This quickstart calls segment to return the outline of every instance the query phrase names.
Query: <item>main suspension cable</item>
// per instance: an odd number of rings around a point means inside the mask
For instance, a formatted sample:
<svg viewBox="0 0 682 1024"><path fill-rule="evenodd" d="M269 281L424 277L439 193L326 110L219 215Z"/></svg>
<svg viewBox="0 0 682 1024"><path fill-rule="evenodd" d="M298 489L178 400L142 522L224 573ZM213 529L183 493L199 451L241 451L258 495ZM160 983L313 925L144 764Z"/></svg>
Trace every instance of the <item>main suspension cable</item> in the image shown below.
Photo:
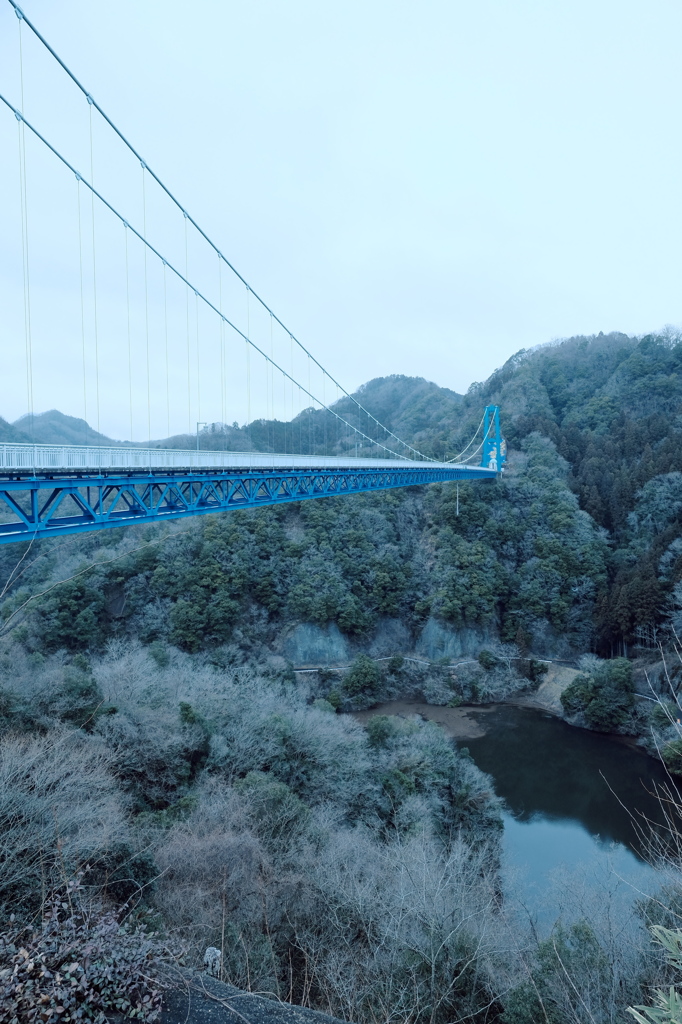
<svg viewBox="0 0 682 1024"><path fill-rule="evenodd" d="M51 46L14 0L8 0L19 19L24 21L38 39L77 87L128 149L146 168L148 172L165 194L219 257L249 290L256 300L274 319L304 353L312 359L322 372L334 384L370 419L388 433L396 442L426 461L437 461L425 455L392 432L382 424L320 364L316 358L288 328L225 256L208 235L194 219L157 174L150 167L128 139L95 100L72 71ZM365 434L368 440L373 440Z"/></svg>
<svg viewBox="0 0 682 1024"><path fill-rule="evenodd" d="M163 256L159 250L139 231L90 183L82 176L60 151L41 134L4 95L0 93L0 100L57 158L109 211L139 239L143 245L171 270L179 280L199 298L246 342L286 378L293 384L298 384L287 371L272 359L234 323L220 311L214 303L188 280L176 266ZM359 437L402 460L408 457L391 449L377 441L357 427L351 427ZM303 387L302 389L315 403L338 419L350 426L347 420L319 399L310 391ZM356 405L377 423L379 422L361 406L356 401ZM323 374L323 392L325 377L332 379L321 366ZM438 461L423 455L426 460L433 462ZM319 366L313 355L309 357ZM416 449L409 449L419 455ZM345 390L346 397L352 398Z"/></svg>
<svg viewBox="0 0 682 1024"><path fill-rule="evenodd" d="M476 439L480 430L483 425L485 418L485 412L474 435L466 447L457 455L447 461L448 463L455 462L461 459L463 455L467 452ZM480 446L478 450L476 451L480 450Z"/></svg>

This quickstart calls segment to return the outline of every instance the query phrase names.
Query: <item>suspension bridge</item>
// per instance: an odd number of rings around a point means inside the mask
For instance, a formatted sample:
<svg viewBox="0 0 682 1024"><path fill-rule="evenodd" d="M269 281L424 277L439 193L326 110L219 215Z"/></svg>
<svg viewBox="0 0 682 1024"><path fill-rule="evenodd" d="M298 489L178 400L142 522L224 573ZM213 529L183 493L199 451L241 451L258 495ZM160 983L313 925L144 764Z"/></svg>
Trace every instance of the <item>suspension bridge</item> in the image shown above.
<svg viewBox="0 0 682 1024"><path fill-rule="evenodd" d="M493 479L502 471L507 454L497 406L488 406L472 439L460 453L439 461L422 453L383 424L333 377L238 271L98 103L14 0L6 0L18 32L14 73L0 80L0 182L9 195L10 160L17 169L14 201L0 223L0 257L9 271L2 402L24 404L23 430L31 437L37 403L53 404L57 397L96 422L98 440L103 420L125 429L129 439L113 444L52 445L23 440L0 443L0 544L246 508L438 482ZM73 112L73 124L62 140L50 135L50 118L34 97L35 114L25 110L30 46L55 77L54 88ZM55 280L60 290L57 313L45 302ZM246 450L234 450L234 436L246 441Z"/></svg>

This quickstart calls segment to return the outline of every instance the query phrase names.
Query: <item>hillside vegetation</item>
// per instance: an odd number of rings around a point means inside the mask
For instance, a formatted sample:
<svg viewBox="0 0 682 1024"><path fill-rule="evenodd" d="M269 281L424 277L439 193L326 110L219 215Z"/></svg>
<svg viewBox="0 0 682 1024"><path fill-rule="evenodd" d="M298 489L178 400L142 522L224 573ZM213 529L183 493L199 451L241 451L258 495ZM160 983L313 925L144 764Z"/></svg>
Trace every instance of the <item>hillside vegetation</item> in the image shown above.
<svg viewBox="0 0 682 1024"><path fill-rule="evenodd" d="M676 905L676 882L659 904L635 903L608 883L598 898L571 885L555 904L561 920L549 937L538 934L517 911L500 872L500 812L490 781L433 724L377 717L365 728L338 710L366 707L383 696L414 692L439 703L489 699L537 681L534 657L623 654L651 638L682 609L682 467L679 463L681 342L670 334L639 339L616 335L576 339L518 355L465 397L404 376L371 381L360 399L393 430L430 455L451 458L476 429L485 403L498 401L512 455L502 479L459 487L439 485L232 513L0 548L0 910L7 927L0 941L0 983L9 986L26 959L20 951L40 909L58 908L48 931L58 948L74 948L75 936L132 936L125 955L137 965L160 953L135 927L147 923L195 965L209 944L222 951L222 976L234 984L367 1024L390 1019L417 1024L499 1020L505 1024L613 1022L671 975L651 941L645 924L674 921L662 906ZM590 659L565 695L566 710L595 728L630 730L637 713L630 661ZM201 443L343 452L349 444L328 414L309 411L292 423L208 428ZM286 645L303 629L347 652L351 670L294 674ZM100 967L83 956L81 990L100 984ZM469 652L454 675L447 664L454 650ZM429 648L420 667L402 657ZM152 1019L153 995L139 1014ZM668 746L672 770L681 754Z"/></svg>
<svg viewBox="0 0 682 1024"><path fill-rule="evenodd" d="M99 639L128 627L144 591L146 640L161 638L191 649L223 641L258 610L275 632L288 622L335 623L347 636L366 643L382 617L398 617L415 643L429 615L449 627L470 627L550 657L595 650L601 655L626 652L631 644L655 633L676 605L676 587L681 577L682 449L681 343L675 334L638 339L614 335L574 339L519 354L465 397L420 380L396 376L370 382L357 395L394 432L432 456L451 457L474 433L485 403L498 402L511 451L508 473L494 485L460 485L460 515L456 516L453 485L248 513L192 522L179 548L173 543L160 557L166 565L162 574L141 554L92 582L89 607ZM258 421L245 427L213 425L202 434L202 446L340 452L350 444L330 415L310 410L291 424ZM125 610L113 618L104 610L105 592L113 586L125 590ZM351 420L357 415L346 398L336 407ZM39 614L49 619L61 599L55 596ZM211 605L211 622L202 627L206 602ZM49 620L39 628L52 644ZM53 563L58 557L56 549L40 557ZM162 441L186 446L187 436Z"/></svg>

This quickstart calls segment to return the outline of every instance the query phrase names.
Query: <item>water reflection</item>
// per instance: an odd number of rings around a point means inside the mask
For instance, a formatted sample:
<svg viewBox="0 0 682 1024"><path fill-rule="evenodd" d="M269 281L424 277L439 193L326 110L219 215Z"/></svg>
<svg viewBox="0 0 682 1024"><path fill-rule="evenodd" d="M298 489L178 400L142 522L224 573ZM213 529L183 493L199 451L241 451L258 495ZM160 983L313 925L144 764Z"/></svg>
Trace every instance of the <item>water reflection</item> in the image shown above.
<svg viewBox="0 0 682 1024"><path fill-rule="evenodd" d="M643 850L632 819L641 820L642 814L659 823L662 818L661 809L653 793L654 787L670 781L662 765L639 750L615 738L577 729L554 717L533 709L500 706L486 711L482 724L486 734L460 743L467 746L476 764L494 778L496 791L504 800L510 815L516 822L534 825L533 840L545 846L554 842L547 828L540 828L541 823L571 823L602 844L618 843L641 857ZM564 846L567 860L573 861L581 844L579 833L570 841L565 827L556 841ZM478 721L482 713L470 708L469 715Z"/></svg>
<svg viewBox="0 0 682 1024"><path fill-rule="evenodd" d="M522 886L536 905L554 869L587 865L596 870L612 870L640 887L655 882L654 873L644 862L645 851L633 820L643 825L645 817L661 824L663 814L654 793L655 787L671 783L662 765L624 740L575 728L552 715L533 709L506 705L454 708L436 707L417 702L393 701L354 716L363 721L375 714L421 715L438 723L462 747L467 747L476 765L493 778L496 791L505 803L504 863L522 882Z"/></svg>

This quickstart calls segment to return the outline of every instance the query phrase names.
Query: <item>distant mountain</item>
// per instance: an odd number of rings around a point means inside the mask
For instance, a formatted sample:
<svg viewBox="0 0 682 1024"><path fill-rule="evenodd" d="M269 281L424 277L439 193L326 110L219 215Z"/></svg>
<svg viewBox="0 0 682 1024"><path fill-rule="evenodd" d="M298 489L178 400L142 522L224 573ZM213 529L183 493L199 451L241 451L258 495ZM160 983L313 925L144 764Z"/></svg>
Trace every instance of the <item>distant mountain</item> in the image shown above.
<svg viewBox="0 0 682 1024"><path fill-rule="evenodd" d="M24 443L30 441L29 437L21 431L0 416L0 443L5 442L9 442Z"/></svg>
<svg viewBox="0 0 682 1024"><path fill-rule="evenodd" d="M403 454L410 454L361 410L351 398L344 397L330 404L330 411L310 408L300 413L291 421L259 419L243 426L214 423L208 425L200 433L199 446L206 450L250 451L340 455L356 450L356 439L338 417L360 430L367 436ZM391 432L429 455L440 457L452 455L447 440L456 430L465 401L464 396L419 377L393 375L374 379L361 386L352 397ZM154 446L183 449L196 446L196 434L181 434L151 442ZM378 454L376 447L368 442L360 442L358 454Z"/></svg>
<svg viewBox="0 0 682 1024"><path fill-rule="evenodd" d="M87 445L122 446L127 443L113 440L95 430L83 419L67 415L55 409L34 416L24 415L12 424L12 428L22 433L24 440L42 444Z"/></svg>
<svg viewBox="0 0 682 1024"><path fill-rule="evenodd" d="M214 423L207 425L199 434L199 446L205 450L284 452L296 451L302 454L342 454L355 449L355 441L337 417L342 418L370 437L405 454L406 450L367 417L350 398L344 397L330 405L332 412L311 408L300 413L291 421L259 419L245 425ZM431 455L443 456L450 454L447 440L455 431L465 401L464 396L419 377L391 375L371 380L360 387L354 396L357 402L390 431ZM29 441L46 444L130 446L131 442L114 440L96 431L85 420L53 410L30 417L25 414L12 424L0 419L0 440ZM187 450L196 447L197 434L183 433L150 441L153 447ZM376 453L376 448L365 441L364 454ZM133 442L132 446L144 446L146 442Z"/></svg>
<svg viewBox="0 0 682 1024"><path fill-rule="evenodd" d="M376 378L361 386L353 396L382 423L399 436L414 438L426 431L450 429L453 419L461 410L464 399L462 395L419 377L410 377L402 375L391 375L386 377ZM351 404L349 399L344 399L334 407L343 409Z"/></svg>

